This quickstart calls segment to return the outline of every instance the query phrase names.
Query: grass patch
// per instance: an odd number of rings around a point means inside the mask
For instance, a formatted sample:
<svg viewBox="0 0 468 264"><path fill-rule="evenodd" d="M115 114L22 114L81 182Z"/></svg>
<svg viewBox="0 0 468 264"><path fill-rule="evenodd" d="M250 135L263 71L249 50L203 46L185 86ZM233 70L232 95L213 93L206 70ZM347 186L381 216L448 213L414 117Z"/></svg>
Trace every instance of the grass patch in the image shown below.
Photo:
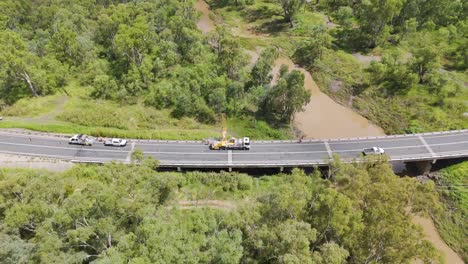
<svg viewBox="0 0 468 264"><path fill-rule="evenodd" d="M293 134L292 130L287 128L281 129L275 129L268 125L266 122L253 119L253 118L242 119L236 118L232 118L227 120L228 126L228 132L232 133L233 135L238 137L247 136L253 139L266 139L264 140L273 139L285 139L292 138Z"/></svg>
<svg viewBox="0 0 468 264"><path fill-rule="evenodd" d="M51 95L53 96L48 96L33 98L25 98L21 99L11 106L7 107L0 112L0 115L8 116L32 117L51 112L55 107L57 105L57 101L61 99L59 95Z"/></svg>
<svg viewBox="0 0 468 264"><path fill-rule="evenodd" d="M468 184L468 162L449 167L441 171L441 181L444 186L451 186L447 188L439 188L441 189L440 193L444 202L444 212L436 216L436 222L440 233L445 242L461 256L465 262L468 262L468 245L466 242L466 230L468 230L468 226L466 221L468 210L468 193L466 192Z"/></svg>
<svg viewBox="0 0 468 264"><path fill-rule="evenodd" d="M290 24L284 21L283 12L279 5L270 1L256 1L251 5L246 5L239 7L235 7L231 5L224 5L219 3L219 1L210 0L206 1L228 27L232 29L233 34L239 37L242 46L249 50L253 50L257 47L277 46L283 49L285 53L293 53L295 48L295 41L301 39L308 34L314 25L325 25L325 17L322 13L311 12L305 9L299 13L295 22L295 26L291 28Z"/></svg>
<svg viewBox="0 0 468 264"><path fill-rule="evenodd" d="M362 83L363 75L363 69L361 64L350 54L340 50L336 51L332 50L328 50L324 52L321 60L317 62L316 68L312 73L314 79L323 92L333 97L334 99L343 103L348 101L349 97L354 93L358 92L359 84ZM334 81L339 81L340 85L334 89L331 88Z"/></svg>
<svg viewBox="0 0 468 264"><path fill-rule="evenodd" d="M178 140L199 140L221 136L221 124L202 124L191 118L186 117L179 119L172 118L169 110L159 110L139 104L135 105L120 105L112 101L94 100L77 97L68 98L65 105L58 105L63 98L59 95L40 98L23 99L1 113L7 117L0 124L0 128L21 128L36 131L69 134L81 133L101 137L115 137L145 139ZM290 135L286 129L280 130L272 128L264 122L251 119L244 119L234 118L228 119L229 131L234 137L248 136L254 139L286 139ZM47 114L57 110L58 114L45 117L40 114Z"/></svg>
<svg viewBox="0 0 468 264"><path fill-rule="evenodd" d="M223 200L236 201L244 199L253 199L271 190L272 188L280 183L282 179L280 175L274 176L266 176L258 178L251 177L245 174L221 172L222 173L211 173L189 172L184 175L185 182L179 192L178 197L179 200Z"/></svg>
<svg viewBox="0 0 468 264"><path fill-rule="evenodd" d="M64 110L57 118L60 120L84 126L95 126L128 130L162 129L173 128L188 129L195 130L212 129L210 126L201 124L190 118L175 119L170 116L170 110L158 110L154 108L144 106L139 104L135 105L120 105L112 101L98 100L88 100L73 98L65 105Z"/></svg>
<svg viewBox="0 0 468 264"><path fill-rule="evenodd" d="M174 128L170 129L171 128L160 130L126 130L114 128L102 127L90 127L72 124L73 123L56 123L48 124L28 122L18 121L9 121L5 120L5 121L0 122L0 128L21 128L36 131L56 133L71 134L81 133L99 137L118 137L123 138L146 139L177 140L200 140L217 136L220 134L213 130L205 129L207 130L186 130Z"/></svg>

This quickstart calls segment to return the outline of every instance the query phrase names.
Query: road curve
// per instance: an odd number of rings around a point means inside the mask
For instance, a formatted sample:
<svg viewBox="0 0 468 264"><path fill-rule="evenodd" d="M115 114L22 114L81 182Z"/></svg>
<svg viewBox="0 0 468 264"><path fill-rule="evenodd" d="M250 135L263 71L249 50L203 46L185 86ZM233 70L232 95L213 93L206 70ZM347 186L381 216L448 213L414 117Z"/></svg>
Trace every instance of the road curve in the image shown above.
<svg viewBox="0 0 468 264"><path fill-rule="evenodd" d="M431 133L361 138L318 140L307 140L300 143L296 141L252 141L251 151L223 151L209 150L208 146L199 141L167 141L131 140L127 146L122 148L106 147L101 143L97 142L92 146L77 146L68 144L68 138L64 136L54 136L42 133L19 133L6 130L0 130L0 153L54 158L79 162L108 162L112 161L129 162L132 150L140 149L147 155L159 160L162 167L223 168L260 167L298 167L316 165L325 165L333 155L337 154L345 161L359 159L361 151L365 148L374 146L384 148L391 161L407 161L461 158L468 157L468 130L463 130Z"/></svg>

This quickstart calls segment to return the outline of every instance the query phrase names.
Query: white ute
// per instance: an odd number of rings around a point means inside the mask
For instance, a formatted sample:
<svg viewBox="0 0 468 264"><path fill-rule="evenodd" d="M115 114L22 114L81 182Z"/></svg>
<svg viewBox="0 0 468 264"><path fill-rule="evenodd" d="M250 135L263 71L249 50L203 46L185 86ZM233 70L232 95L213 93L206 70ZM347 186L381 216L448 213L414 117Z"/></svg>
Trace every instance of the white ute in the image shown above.
<svg viewBox="0 0 468 264"><path fill-rule="evenodd" d="M92 146L94 140L87 136L87 135L82 134L79 134L75 135L69 139L69 144L81 145Z"/></svg>
<svg viewBox="0 0 468 264"><path fill-rule="evenodd" d="M385 153L384 149L383 149L379 147L373 147L371 148L367 148L362 151L363 155L381 155Z"/></svg>
<svg viewBox="0 0 468 264"><path fill-rule="evenodd" d="M118 138L112 138L112 139L105 141L104 144L106 146L110 146L123 147L127 145L127 140L122 139Z"/></svg>

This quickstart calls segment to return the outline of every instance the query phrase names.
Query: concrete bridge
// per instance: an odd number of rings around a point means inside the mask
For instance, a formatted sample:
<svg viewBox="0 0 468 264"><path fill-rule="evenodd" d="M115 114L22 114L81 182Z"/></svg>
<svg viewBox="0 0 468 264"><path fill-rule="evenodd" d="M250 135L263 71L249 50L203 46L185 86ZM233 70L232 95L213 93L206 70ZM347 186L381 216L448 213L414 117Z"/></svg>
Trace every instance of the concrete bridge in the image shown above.
<svg viewBox="0 0 468 264"><path fill-rule="evenodd" d="M374 137L319 140L303 140L301 144L294 140L272 141L252 141L251 150L222 151L211 150L201 141L170 141L148 140L131 140L127 146L122 148L106 147L101 143L97 142L92 146L82 146L68 145L68 136L31 132L18 132L7 130L0 130L0 153L54 158L76 162L101 163L114 161L123 162L129 162L132 151L139 148L147 155L159 160L161 168L186 169L205 169L214 168L227 170L249 168L277 168L281 170L285 168L323 166L327 166L331 158L336 154L345 162L360 161L363 148L380 147L384 149L390 161L411 162L424 171L438 160L463 159L468 157L468 130L462 130L441 132Z"/></svg>

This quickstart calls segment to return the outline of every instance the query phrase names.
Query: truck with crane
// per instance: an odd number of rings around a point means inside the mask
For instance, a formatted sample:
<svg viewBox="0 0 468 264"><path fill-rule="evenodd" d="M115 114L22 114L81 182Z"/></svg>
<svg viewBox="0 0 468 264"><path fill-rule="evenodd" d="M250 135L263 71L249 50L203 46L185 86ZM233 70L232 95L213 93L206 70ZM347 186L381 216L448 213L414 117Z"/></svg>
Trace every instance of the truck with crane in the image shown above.
<svg viewBox="0 0 468 264"><path fill-rule="evenodd" d="M228 140L227 137L227 128L226 121L224 113L223 113L221 117L222 127L222 138L218 140L214 140L210 142L209 147L212 150L250 150L250 139L249 137L245 137L238 139L237 139L233 137L232 138Z"/></svg>

